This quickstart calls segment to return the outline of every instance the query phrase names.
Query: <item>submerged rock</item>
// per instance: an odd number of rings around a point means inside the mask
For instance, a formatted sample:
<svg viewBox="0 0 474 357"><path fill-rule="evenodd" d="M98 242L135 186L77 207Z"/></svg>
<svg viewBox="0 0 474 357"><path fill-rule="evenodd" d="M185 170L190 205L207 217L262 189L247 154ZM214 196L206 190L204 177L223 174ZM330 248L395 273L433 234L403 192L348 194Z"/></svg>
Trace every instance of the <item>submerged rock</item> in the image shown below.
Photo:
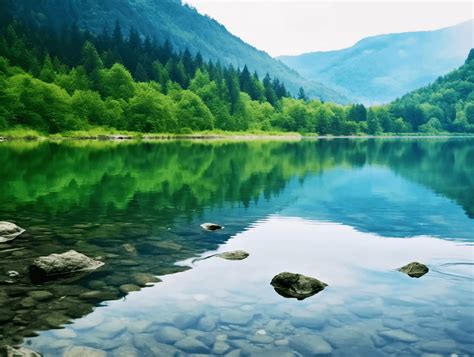
<svg viewBox="0 0 474 357"><path fill-rule="evenodd" d="M295 298L299 300L302 300L315 294L323 290L328 285L314 278L309 277L299 274L284 272L277 275L272 279L271 284L274 288L277 293L284 297L289 298Z"/></svg>
<svg viewBox="0 0 474 357"><path fill-rule="evenodd" d="M0 356L9 357L41 357L42 355L34 351L28 349L24 347L20 347L16 348L9 346L0 346Z"/></svg>
<svg viewBox="0 0 474 357"><path fill-rule="evenodd" d="M228 260L241 260L246 259L249 255L249 253L245 251L241 250L235 250L237 251L233 251L215 254L217 255L214 256L219 257Z"/></svg>
<svg viewBox="0 0 474 357"><path fill-rule="evenodd" d="M429 268L425 265L418 262L412 262L398 269L398 271L399 271L406 274L411 277L418 278L424 275L429 272Z"/></svg>
<svg viewBox="0 0 474 357"><path fill-rule="evenodd" d="M13 223L4 221L0 221L0 243L8 242L9 241L14 239L23 233L25 230Z"/></svg>
<svg viewBox="0 0 474 357"><path fill-rule="evenodd" d="M63 357L82 357L86 356L91 357L106 357L107 353L104 351L96 349L83 346L74 346L64 352Z"/></svg>
<svg viewBox="0 0 474 357"><path fill-rule="evenodd" d="M213 231L223 229L224 227L217 224L211 223L204 223L200 225L202 228L208 231Z"/></svg>
<svg viewBox="0 0 474 357"><path fill-rule="evenodd" d="M104 265L102 261L95 260L73 250L60 254L54 254L37 258L32 264L29 269L31 278L35 281L40 281L63 276L75 273L91 271L96 269Z"/></svg>

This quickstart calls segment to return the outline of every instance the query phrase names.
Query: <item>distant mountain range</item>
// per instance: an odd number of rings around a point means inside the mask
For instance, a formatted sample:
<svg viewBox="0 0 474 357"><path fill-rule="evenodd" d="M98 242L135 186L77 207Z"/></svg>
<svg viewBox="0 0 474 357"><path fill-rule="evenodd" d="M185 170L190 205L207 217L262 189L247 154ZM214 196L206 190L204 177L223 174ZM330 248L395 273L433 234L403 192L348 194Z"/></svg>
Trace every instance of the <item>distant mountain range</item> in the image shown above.
<svg viewBox="0 0 474 357"><path fill-rule="evenodd" d="M474 19L454 26L432 31L408 32L404 33L380 35L363 39L350 48L334 51L308 53L296 56L284 56L278 57L282 62L299 72L305 78L319 81L340 91L352 100L367 104L387 103L408 92L433 82L437 78L462 65L470 48L474 47Z"/></svg>
<svg viewBox="0 0 474 357"><path fill-rule="evenodd" d="M27 0L0 0L5 3L9 1L9 7L13 9L17 17L31 21L35 23L55 27L59 32L65 24L76 23L81 29L88 30L94 33L101 33L106 27L111 33L117 20L120 22L123 31L126 35L132 25L141 35L155 38L161 42L169 39L177 50L184 50L187 46L193 54L200 51L204 58L242 68L247 65L251 71L257 71L262 78L266 73L283 81L292 94L296 94L300 86L304 88L309 95L327 101L332 101L340 103L348 103L348 98L329 87L303 77L266 53L251 46L229 32L225 27L209 17L199 14L195 9L182 4L180 0Z"/></svg>

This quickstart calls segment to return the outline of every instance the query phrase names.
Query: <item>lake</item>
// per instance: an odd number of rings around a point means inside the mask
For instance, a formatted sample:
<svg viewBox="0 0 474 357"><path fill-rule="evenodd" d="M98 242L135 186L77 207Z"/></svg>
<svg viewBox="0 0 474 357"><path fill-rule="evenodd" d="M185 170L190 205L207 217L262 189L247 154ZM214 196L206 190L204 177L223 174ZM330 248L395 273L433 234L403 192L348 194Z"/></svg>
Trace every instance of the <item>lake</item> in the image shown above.
<svg viewBox="0 0 474 357"><path fill-rule="evenodd" d="M341 356L474 355L474 138L391 138L373 139L211 141L115 142L84 141L50 142L0 142L0 221L12 221L27 230L23 235L0 246L0 345L21 346L48 356L167 356L210 355L245 356L299 356L326 355ZM105 265L90 274L38 283L31 282L27 268L36 257L72 250L103 261ZM275 275L286 270L317 278L329 285L324 290L302 301L279 296L269 283ZM414 260L426 264L431 271L419 278L411 278L396 269ZM209 255L241 249L251 254L246 260L230 261ZM199 226L206 221L224 225L224 229L209 233ZM20 273L16 278L6 275L11 269Z"/></svg>

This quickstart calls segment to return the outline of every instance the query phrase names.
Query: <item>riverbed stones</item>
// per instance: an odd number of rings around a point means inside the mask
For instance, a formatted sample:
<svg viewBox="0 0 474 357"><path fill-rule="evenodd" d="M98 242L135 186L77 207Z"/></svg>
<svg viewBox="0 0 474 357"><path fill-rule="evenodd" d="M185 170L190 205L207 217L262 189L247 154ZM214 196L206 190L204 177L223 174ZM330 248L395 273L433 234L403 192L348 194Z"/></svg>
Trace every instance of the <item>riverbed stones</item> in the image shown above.
<svg viewBox="0 0 474 357"><path fill-rule="evenodd" d="M119 289L121 292L127 294L131 292L138 291L140 290L140 287L136 285L132 284L124 284L120 286Z"/></svg>
<svg viewBox="0 0 474 357"><path fill-rule="evenodd" d="M33 280L38 280L40 281L64 276L75 273L92 271L104 265L102 261L95 260L73 250L60 254L53 254L35 259L30 267L30 274Z"/></svg>
<svg viewBox="0 0 474 357"><path fill-rule="evenodd" d="M197 327L200 331L210 332L216 329L219 320L217 317L209 315L204 315L199 321Z"/></svg>
<svg viewBox="0 0 474 357"><path fill-rule="evenodd" d="M249 255L249 253L245 251L241 250L234 250L236 251L231 251L227 252L219 253L215 255L217 257L228 260L241 260L246 259Z"/></svg>
<svg viewBox="0 0 474 357"><path fill-rule="evenodd" d="M236 310L226 309L227 310L222 310L221 313L220 321L225 324L234 325L238 325L243 326L248 325L253 318L254 318L254 314L250 312L244 311L240 311Z"/></svg>
<svg viewBox="0 0 474 357"><path fill-rule="evenodd" d="M279 295L288 298L294 298L301 300L314 295L323 290L328 286L326 283L322 282L317 279L298 274L287 272L282 272L274 277L271 282L271 284Z"/></svg>
<svg viewBox="0 0 474 357"><path fill-rule="evenodd" d="M0 356L11 357L41 357L42 355L36 352L31 350L24 347L1 346L0 346Z"/></svg>
<svg viewBox="0 0 474 357"><path fill-rule="evenodd" d="M85 357L83 356L92 357L107 357L107 353L104 351L97 349L87 347L83 346L75 346L73 347L68 349L64 352L63 357Z"/></svg>
<svg viewBox="0 0 474 357"><path fill-rule="evenodd" d="M456 344L453 340L447 339L437 339L439 340L427 341L421 342L416 345L416 347L425 352L426 352L445 354L453 353L456 348Z"/></svg>
<svg viewBox="0 0 474 357"><path fill-rule="evenodd" d="M210 231L214 231L223 229L224 227L220 225L213 223L204 223L200 225L204 230Z"/></svg>
<svg viewBox="0 0 474 357"><path fill-rule="evenodd" d="M299 335L295 335L289 338L289 346L302 354L306 356L323 355L328 355L332 353L332 348L329 343L319 336L311 335L301 334Z"/></svg>
<svg viewBox="0 0 474 357"><path fill-rule="evenodd" d="M401 329L392 329L390 330L386 330L378 331L378 334L382 337L388 340L394 341L398 341L406 343L412 343L418 341L418 337L415 335L411 333L405 331Z"/></svg>
<svg viewBox="0 0 474 357"><path fill-rule="evenodd" d="M32 291L28 292L28 295L35 300L40 301L46 301L52 299L54 296L51 292L43 290L35 290L37 291Z"/></svg>
<svg viewBox="0 0 474 357"><path fill-rule="evenodd" d="M154 335L155 339L159 342L167 344L173 344L179 340L180 340L186 337L184 333L180 330L174 327L170 326L159 326Z"/></svg>
<svg viewBox="0 0 474 357"><path fill-rule="evenodd" d="M205 344L198 340L194 338L190 337L185 337L174 344L175 347L185 352L190 353L208 353L209 349Z"/></svg>
<svg viewBox="0 0 474 357"><path fill-rule="evenodd" d="M425 265L418 262L412 262L398 269L398 271L404 273L413 278L418 278L424 275L429 272L429 268Z"/></svg>
<svg viewBox="0 0 474 357"><path fill-rule="evenodd" d="M0 221L0 243L2 243L10 241L14 239L23 233L25 230L13 223L4 221Z"/></svg>

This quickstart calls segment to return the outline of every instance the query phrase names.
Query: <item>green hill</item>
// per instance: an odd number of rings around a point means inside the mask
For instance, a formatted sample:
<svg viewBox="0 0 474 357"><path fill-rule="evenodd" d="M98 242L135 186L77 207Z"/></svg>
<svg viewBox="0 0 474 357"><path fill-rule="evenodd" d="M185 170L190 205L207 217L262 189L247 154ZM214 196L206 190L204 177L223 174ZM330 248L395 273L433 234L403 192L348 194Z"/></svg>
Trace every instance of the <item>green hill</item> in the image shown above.
<svg viewBox="0 0 474 357"><path fill-rule="evenodd" d="M3 3L9 2L9 6L15 13L18 18L31 21L38 25L52 26L60 32L65 23L70 24L76 23L81 29L85 29L93 33L100 34L106 29L111 33L117 20L120 23L124 33L128 34L131 27L135 28L141 35L157 39L161 44L169 39L175 48L179 50L189 49L193 54L200 52L205 58L220 62L225 65L231 64L242 69L246 64L252 71L256 71L263 78L267 72L273 77L279 78L294 95L301 85L309 95L327 101L343 103L347 102L346 97L327 86L305 79L282 63L272 58L266 53L251 46L229 32L225 27L209 17L201 15L194 9L186 5L181 4L181 0L61 0L18 0L12 1L2 0Z"/></svg>
<svg viewBox="0 0 474 357"><path fill-rule="evenodd" d="M350 48L335 51L307 53L297 56L284 56L279 59L308 79L315 79L333 87L349 96L353 100L367 104L377 104L389 102L412 90L419 88L433 82L436 78L449 72L458 67L462 64L469 49L474 46L473 41L473 33L474 20L451 27L434 31L411 32L381 35L363 39Z"/></svg>

